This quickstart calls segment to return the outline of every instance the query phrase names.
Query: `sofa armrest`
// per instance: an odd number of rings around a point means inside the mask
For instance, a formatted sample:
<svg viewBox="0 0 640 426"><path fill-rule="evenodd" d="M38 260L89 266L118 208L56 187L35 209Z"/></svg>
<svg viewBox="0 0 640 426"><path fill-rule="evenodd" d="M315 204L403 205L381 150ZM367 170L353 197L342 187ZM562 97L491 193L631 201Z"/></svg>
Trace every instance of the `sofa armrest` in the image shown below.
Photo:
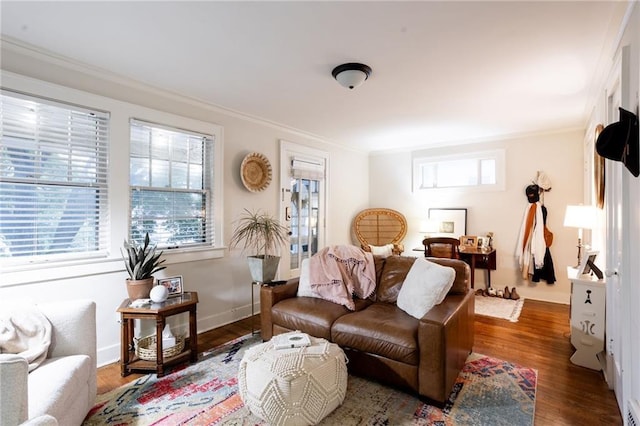
<svg viewBox="0 0 640 426"><path fill-rule="evenodd" d="M25 358L17 355L9 354L0 354L0 425L17 425L25 421L28 416L28 363Z"/></svg>
<svg viewBox="0 0 640 426"><path fill-rule="evenodd" d="M28 420L19 426L58 426L58 422L53 416L45 414Z"/></svg>
<svg viewBox="0 0 640 426"><path fill-rule="evenodd" d="M466 294L449 294L442 303L434 307L420 320L418 328L418 342L420 353L418 385L420 394L441 403L445 401L466 361L473 348L474 340L474 308L475 298L473 289L469 289Z"/></svg>
<svg viewBox="0 0 640 426"><path fill-rule="evenodd" d="M52 324L52 339L47 358L75 355L87 355L91 360L91 375L89 379L89 393L88 398L89 404L88 411L93 405L97 392L97 354L96 303L90 300L69 300L43 303L36 305Z"/></svg>
<svg viewBox="0 0 640 426"><path fill-rule="evenodd" d="M271 309L274 305L283 300L288 298L297 297L299 278L298 277L288 280L285 284L273 286L262 285L260 289L260 304L261 326L261 333L263 341L267 341L270 340L273 334L272 325Z"/></svg>

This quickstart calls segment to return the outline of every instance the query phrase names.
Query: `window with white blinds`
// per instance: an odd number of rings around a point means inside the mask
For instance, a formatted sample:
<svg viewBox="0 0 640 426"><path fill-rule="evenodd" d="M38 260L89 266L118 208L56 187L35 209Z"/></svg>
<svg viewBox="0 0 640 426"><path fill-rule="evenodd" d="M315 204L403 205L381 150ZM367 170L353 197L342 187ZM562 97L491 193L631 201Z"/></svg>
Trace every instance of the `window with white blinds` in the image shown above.
<svg viewBox="0 0 640 426"><path fill-rule="evenodd" d="M150 234L151 240L157 243L158 247L166 249L213 246L214 230L212 199L213 161L213 136L132 119L130 123L130 238L135 241L142 241L146 233Z"/></svg>
<svg viewBox="0 0 640 426"><path fill-rule="evenodd" d="M0 94L0 263L14 263L65 260L106 255L109 225L108 214L108 147L109 113L98 111L3 90Z"/></svg>

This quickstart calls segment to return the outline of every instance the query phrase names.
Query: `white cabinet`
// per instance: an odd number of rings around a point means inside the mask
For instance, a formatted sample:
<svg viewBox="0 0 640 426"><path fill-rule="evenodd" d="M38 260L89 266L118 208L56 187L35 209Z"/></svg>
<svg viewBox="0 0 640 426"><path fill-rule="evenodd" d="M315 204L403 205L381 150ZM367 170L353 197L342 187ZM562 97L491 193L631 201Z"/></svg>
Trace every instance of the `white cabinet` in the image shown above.
<svg viewBox="0 0 640 426"><path fill-rule="evenodd" d="M605 360L602 353L605 348L605 315L606 289L604 280L598 280L594 277L586 275L574 278L570 275L572 285L571 296L570 322L571 326L571 342L576 351L570 359L572 363L595 370L601 370L604 366L599 359Z"/></svg>

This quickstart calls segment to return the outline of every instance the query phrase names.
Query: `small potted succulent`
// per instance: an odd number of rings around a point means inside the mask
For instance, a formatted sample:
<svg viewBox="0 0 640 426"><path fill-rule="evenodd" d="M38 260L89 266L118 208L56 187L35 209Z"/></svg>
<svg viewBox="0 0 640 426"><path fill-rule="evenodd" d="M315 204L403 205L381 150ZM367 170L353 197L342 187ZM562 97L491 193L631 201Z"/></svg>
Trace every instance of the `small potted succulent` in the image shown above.
<svg viewBox="0 0 640 426"><path fill-rule="evenodd" d="M156 244L151 244L149 234L146 233L143 244L139 244L133 241L125 241L121 252L129 278L126 279L128 296L131 300L148 298L154 283L154 279L153 274L166 268L160 265L165 262L165 259L160 260L163 251L157 252Z"/></svg>
<svg viewBox="0 0 640 426"><path fill-rule="evenodd" d="M238 245L242 242L243 246L243 250L252 250L254 254L247 257L253 281L258 282L271 282L275 278L280 258L278 254L280 248L288 242L289 231L287 227L280 224L279 221L267 213L258 211L252 212L245 208L245 213L240 219L236 221L236 227L231 238L230 246L234 247Z"/></svg>

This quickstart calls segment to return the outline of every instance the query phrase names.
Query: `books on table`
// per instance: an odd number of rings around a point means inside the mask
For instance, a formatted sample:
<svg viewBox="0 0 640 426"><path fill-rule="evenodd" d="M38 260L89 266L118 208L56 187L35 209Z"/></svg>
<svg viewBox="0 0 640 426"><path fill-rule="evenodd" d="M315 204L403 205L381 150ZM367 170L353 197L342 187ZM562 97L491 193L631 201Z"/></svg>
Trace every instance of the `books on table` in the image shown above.
<svg viewBox="0 0 640 426"><path fill-rule="evenodd" d="M289 333L274 336L273 339L274 348L277 349L295 348L304 347L311 345L311 342L308 334L299 332Z"/></svg>

